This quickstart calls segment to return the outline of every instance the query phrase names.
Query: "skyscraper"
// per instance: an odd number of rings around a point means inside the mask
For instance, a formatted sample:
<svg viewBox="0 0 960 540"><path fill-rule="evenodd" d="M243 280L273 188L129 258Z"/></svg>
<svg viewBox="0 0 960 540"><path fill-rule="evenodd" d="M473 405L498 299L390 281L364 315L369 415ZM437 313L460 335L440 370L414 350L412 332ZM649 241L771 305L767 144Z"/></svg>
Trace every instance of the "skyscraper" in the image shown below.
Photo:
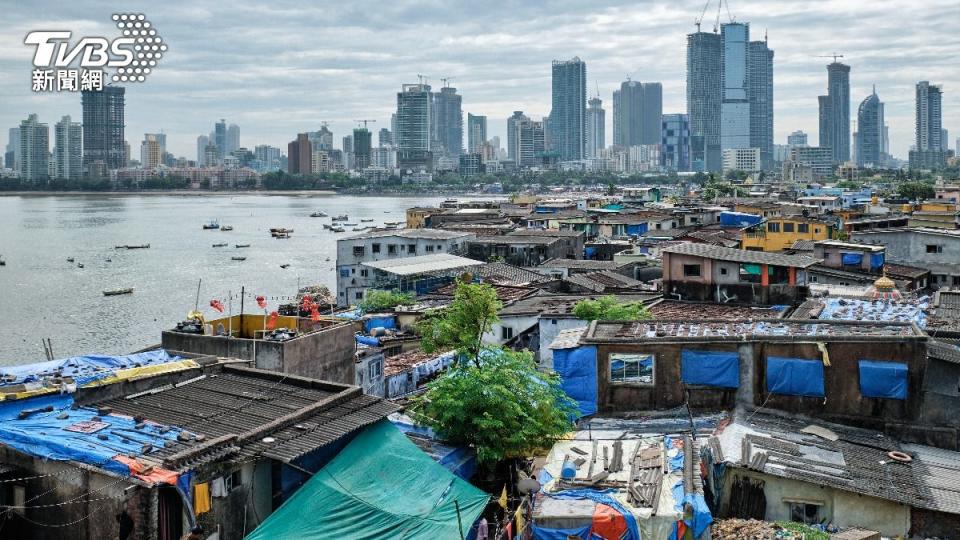
<svg viewBox="0 0 960 540"><path fill-rule="evenodd" d="M883 165L884 108L877 95L874 87L873 92L861 102L858 108L856 146L856 159L858 167L879 167Z"/></svg>
<svg viewBox="0 0 960 540"><path fill-rule="evenodd" d="M920 81L916 86L915 137L915 149L909 153L910 168L925 169L933 169L943 166L946 153L943 139L942 116L942 92L940 87L932 84L928 81Z"/></svg>
<svg viewBox="0 0 960 540"><path fill-rule="evenodd" d="M543 123L526 119L518 122L516 138L517 146L517 163L518 167L532 167L540 165L541 157L545 150L545 129Z"/></svg>
<svg viewBox="0 0 960 540"><path fill-rule="evenodd" d="M329 151L333 150L333 134L326 125L322 125L320 130L313 132L308 132L308 138L311 143L313 151Z"/></svg>
<svg viewBox="0 0 960 540"><path fill-rule="evenodd" d="M82 127L80 123L71 121L71 116L63 116L60 122L55 125L55 151L54 160L56 164L55 177L61 179L78 180L83 176Z"/></svg>
<svg viewBox="0 0 960 540"><path fill-rule="evenodd" d="M750 148L750 103L748 95L748 59L749 25L745 23L730 23L721 25L721 45L722 49L721 62L721 149Z"/></svg>
<svg viewBox="0 0 960 540"><path fill-rule="evenodd" d="M394 135L397 139L398 151L398 164L401 169L416 172L421 169L432 171L431 135L432 107L433 101L430 85L422 84L404 84L401 91L397 95L397 126Z"/></svg>
<svg viewBox="0 0 960 540"><path fill-rule="evenodd" d="M227 129L226 136L226 147L227 151L225 155L229 155L240 148L240 127L236 124L230 124Z"/></svg>
<svg viewBox="0 0 960 540"><path fill-rule="evenodd" d="M202 167L207 166L206 159L206 148L210 141L208 136L204 135L199 135L196 140L197 156L197 166Z"/></svg>
<svg viewBox="0 0 960 540"><path fill-rule="evenodd" d="M721 56L721 38L719 34L698 31L687 36L687 68L686 81L687 109L690 126L691 163L694 171L720 171L722 167L720 118L721 114L721 77L720 72Z"/></svg>
<svg viewBox="0 0 960 540"><path fill-rule="evenodd" d="M382 147L391 145L394 143L391 131L387 128L380 128L378 135L378 146Z"/></svg>
<svg viewBox="0 0 960 540"><path fill-rule="evenodd" d="M850 160L850 94L849 79L850 67L846 65L835 61L827 66L828 76L828 94L818 98L819 107L820 133L819 147L831 147L834 163L844 163Z"/></svg>
<svg viewBox="0 0 960 540"><path fill-rule="evenodd" d="M100 91L82 91L83 119L82 123L83 155L83 166L88 167L93 162L101 162L106 169L119 169L127 166L127 156L124 132L124 100L125 88L121 86L106 86Z"/></svg>
<svg viewBox="0 0 960 540"><path fill-rule="evenodd" d="M662 111L662 85L658 83L641 83L637 81L628 80L621 83L621 88L613 93L613 146L627 147L660 143Z"/></svg>
<svg viewBox="0 0 960 540"><path fill-rule="evenodd" d="M482 115L475 115L468 113L468 149L469 153L480 153L482 149L482 145L487 141L487 117Z"/></svg>
<svg viewBox="0 0 960 540"><path fill-rule="evenodd" d="M363 170L371 166L372 133L366 128L355 128L353 131L353 143L354 165L357 170Z"/></svg>
<svg viewBox="0 0 960 540"><path fill-rule="evenodd" d="M218 157L222 160L225 156L229 155L228 148L227 126L223 118L219 122L215 123L214 136L214 142L218 149Z"/></svg>
<svg viewBox="0 0 960 540"><path fill-rule="evenodd" d="M308 174L312 172L312 156L313 152L312 145L307 133L300 133L294 141L288 143L288 162L287 166L289 174Z"/></svg>
<svg viewBox="0 0 960 540"><path fill-rule="evenodd" d="M587 158L595 158L600 156L600 151L605 148L605 111L602 107L602 100L598 97L593 97L588 101L586 132L587 141L586 145L585 154Z"/></svg>
<svg viewBox="0 0 960 540"><path fill-rule="evenodd" d="M686 114L667 114L662 116L661 155L661 164L666 170L681 171L688 171L690 167L690 144L689 121Z"/></svg>
<svg viewBox="0 0 960 540"><path fill-rule="evenodd" d="M518 147L517 135L520 122L530 119L520 111L514 111L512 116L507 119L507 147L508 159L515 162L519 165L518 155L517 151Z"/></svg>
<svg viewBox="0 0 960 540"><path fill-rule="evenodd" d="M787 144L792 147L797 146L803 147L808 145L808 138L807 134L800 130L797 130L788 135L787 140Z"/></svg>
<svg viewBox="0 0 960 540"><path fill-rule="evenodd" d="M163 153L163 146L157 134L152 134L146 133L141 144L141 167L145 169L152 169L157 167L162 163Z"/></svg>
<svg viewBox="0 0 960 540"><path fill-rule="evenodd" d="M552 108L549 121L551 134L552 150L558 152L560 161L579 160L583 158L586 145L586 66L581 59L576 57L567 61L553 61L552 66Z"/></svg>
<svg viewBox="0 0 960 540"><path fill-rule="evenodd" d="M18 167L21 179L28 182L46 181L49 177L49 163L50 159L49 146L49 129L47 123L40 123L37 114L30 114L27 119L21 122L19 130L20 137Z"/></svg>
<svg viewBox="0 0 960 540"><path fill-rule="evenodd" d="M433 94L433 107L431 112L434 116L432 126L434 130L434 140L437 144L431 146L432 151L436 145L436 150L454 158L463 153L463 133L462 96L458 94L456 88L445 86L437 93Z"/></svg>
<svg viewBox="0 0 960 540"><path fill-rule="evenodd" d="M17 170L17 160L19 153L20 135L19 128L10 128L8 132L8 142L5 149L4 162L4 166L9 169Z"/></svg>
<svg viewBox="0 0 960 540"><path fill-rule="evenodd" d="M748 50L749 59L748 64L748 98L750 106L750 147L759 148L761 153L761 164L764 169L768 169L772 167L774 161L773 156L774 111L773 106L773 65L774 51L769 48L766 40L750 42Z"/></svg>

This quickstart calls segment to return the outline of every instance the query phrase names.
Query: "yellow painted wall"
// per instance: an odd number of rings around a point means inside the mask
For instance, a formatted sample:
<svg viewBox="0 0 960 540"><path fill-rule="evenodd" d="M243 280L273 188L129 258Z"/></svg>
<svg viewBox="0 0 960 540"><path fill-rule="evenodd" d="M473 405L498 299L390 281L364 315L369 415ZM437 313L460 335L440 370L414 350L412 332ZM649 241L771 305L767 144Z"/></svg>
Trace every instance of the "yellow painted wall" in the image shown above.
<svg viewBox="0 0 960 540"><path fill-rule="evenodd" d="M429 213L425 211L413 209L408 209L406 212L406 228L425 228L426 224L424 224Z"/></svg>
<svg viewBox="0 0 960 540"><path fill-rule="evenodd" d="M763 251L778 251L790 248L797 240L810 240L814 241L831 239L828 226L820 223L806 223L808 227L808 232L797 232L802 221L792 220L788 218L771 218L765 223L761 224L765 230L756 233L744 231L741 238L741 249L758 248ZM779 232L770 232L767 227L769 223L779 223ZM784 223L793 223L793 232L784 232Z"/></svg>

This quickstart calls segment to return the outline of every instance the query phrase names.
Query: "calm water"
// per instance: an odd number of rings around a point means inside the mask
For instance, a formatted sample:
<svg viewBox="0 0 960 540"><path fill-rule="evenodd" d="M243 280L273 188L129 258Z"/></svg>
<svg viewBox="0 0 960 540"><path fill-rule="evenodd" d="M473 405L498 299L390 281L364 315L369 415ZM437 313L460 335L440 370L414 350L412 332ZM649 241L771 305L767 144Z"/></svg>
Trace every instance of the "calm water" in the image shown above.
<svg viewBox="0 0 960 540"><path fill-rule="evenodd" d="M44 360L41 338L51 337L56 357L95 353L122 354L159 342L161 329L171 327L194 307L198 279L202 279L199 306L210 315L209 300L238 294L242 285L251 293L269 296L294 295L298 285L321 283L335 290L335 239L352 234L350 229L338 235L322 228L331 218L309 218L310 213L319 209L333 216L345 212L353 224L370 217L376 221L362 225L382 225L384 221L403 221L407 206L438 204L442 199L389 197L229 195L215 196L60 196L0 197L0 254L8 263L0 269L0 365ZM295 228L291 239L279 240L269 236L269 227ZM201 225L213 219L234 227L234 231L202 230ZM103 297L103 289L135 287L133 295ZM150 250L116 250L113 246L150 243ZM229 242L228 247L212 248L212 243ZM233 256L247 256L246 262L232 261ZM256 308L255 302L247 301L247 313ZM280 301L268 300L269 308L274 310ZM235 249L237 244L250 243L250 248ZM234 313L240 309L238 300L234 301Z"/></svg>

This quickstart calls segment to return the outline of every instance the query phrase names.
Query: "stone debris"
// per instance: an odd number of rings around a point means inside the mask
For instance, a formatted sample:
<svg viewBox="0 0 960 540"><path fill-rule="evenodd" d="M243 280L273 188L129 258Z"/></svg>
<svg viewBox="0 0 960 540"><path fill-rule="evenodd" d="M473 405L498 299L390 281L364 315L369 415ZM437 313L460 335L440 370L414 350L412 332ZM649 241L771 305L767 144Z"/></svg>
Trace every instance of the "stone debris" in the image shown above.
<svg viewBox="0 0 960 540"><path fill-rule="evenodd" d="M711 535L712 540L801 540L805 536L801 533L788 530L776 523L749 519L728 519L715 521L712 526Z"/></svg>

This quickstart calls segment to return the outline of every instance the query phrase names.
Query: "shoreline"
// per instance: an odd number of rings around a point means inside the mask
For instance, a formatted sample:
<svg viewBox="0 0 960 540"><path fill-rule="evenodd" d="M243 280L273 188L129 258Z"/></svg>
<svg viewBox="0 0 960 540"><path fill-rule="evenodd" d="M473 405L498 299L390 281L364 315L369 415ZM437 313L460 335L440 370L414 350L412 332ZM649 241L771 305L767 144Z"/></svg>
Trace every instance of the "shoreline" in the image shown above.
<svg viewBox="0 0 960 540"><path fill-rule="evenodd" d="M420 197L423 193L404 194L400 193L345 193L327 190L246 190L212 191L153 190L152 190L139 192L129 191L104 191L100 192L84 191L0 191L0 197L37 197L60 196L83 197L124 196L165 196L204 197L250 195L285 196L310 196L325 197L341 195L360 196Z"/></svg>

